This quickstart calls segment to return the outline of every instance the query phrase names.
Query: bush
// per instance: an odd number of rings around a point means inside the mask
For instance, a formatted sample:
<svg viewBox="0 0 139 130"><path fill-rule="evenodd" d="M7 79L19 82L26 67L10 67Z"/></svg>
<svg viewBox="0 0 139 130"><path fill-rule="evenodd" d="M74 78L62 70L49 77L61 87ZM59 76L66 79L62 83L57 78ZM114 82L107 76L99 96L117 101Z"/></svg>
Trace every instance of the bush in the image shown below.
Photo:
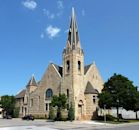
<svg viewBox="0 0 139 130"><path fill-rule="evenodd" d="M71 105L68 112L68 120L73 121L74 119L74 110L72 106L72 103Z"/></svg>
<svg viewBox="0 0 139 130"><path fill-rule="evenodd" d="M51 107L49 113L49 119L55 120L56 116L55 111L53 107Z"/></svg>
<svg viewBox="0 0 139 130"><path fill-rule="evenodd" d="M19 112L20 108L19 107L15 107L13 111L13 116L14 118L18 118L19 116Z"/></svg>
<svg viewBox="0 0 139 130"><path fill-rule="evenodd" d="M111 115L106 115L106 121L115 121L117 118ZM97 120L105 121L104 120L104 116L98 116Z"/></svg>
<svg viewBox="0 0 139 130"><path fill-rule="evenodd" d="M35 119L47 119L48 118L47 115L33 115Z"/></svg>

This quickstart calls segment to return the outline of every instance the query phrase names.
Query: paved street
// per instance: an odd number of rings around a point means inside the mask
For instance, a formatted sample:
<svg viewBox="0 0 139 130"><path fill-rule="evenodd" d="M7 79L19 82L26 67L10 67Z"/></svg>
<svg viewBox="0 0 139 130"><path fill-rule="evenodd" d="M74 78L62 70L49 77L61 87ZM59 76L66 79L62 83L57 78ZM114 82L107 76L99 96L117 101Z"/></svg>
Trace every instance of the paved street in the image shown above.
<svg viewBox="0 0 139 130"><path fill-rule="evenodd" d="M139 130L139 123L129 124L121 124L119 125L107 124L91 121L82 121L66 122L48 122L44 120L27 121L24 121L20 119L11 119L13 120L0 119L0 130L29 130L27 129L36 130L68 130L96 130L100 129L107 130Z"/></svg>
<svg viewBox="0 0 139 130"><path fill-rule="evenodd" d="M113 128L106 128L102 130L139 130L139 124L137 125L132 125L128 126L130 125L126 126L125 125L123 126L117 126L116 128L116 126Z"/></svg>

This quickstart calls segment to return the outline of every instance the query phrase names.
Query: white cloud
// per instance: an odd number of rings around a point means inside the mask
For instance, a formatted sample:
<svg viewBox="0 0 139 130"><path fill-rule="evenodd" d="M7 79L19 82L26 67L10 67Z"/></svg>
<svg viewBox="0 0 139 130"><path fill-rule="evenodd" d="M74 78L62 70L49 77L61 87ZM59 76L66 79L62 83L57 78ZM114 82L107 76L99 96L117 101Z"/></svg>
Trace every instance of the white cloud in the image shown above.
<svg viewBox="0 0 139 130"><path fill-rule="evenodd" d="M59 9L63 9L64 8L63 1L59 0L57 2L57 8Z"/></svg>
<svg viewBox="0 0 139 130"><path fill-rule="evenodd" d="M50 25L46 28L45 32L46 30L46 33L50 39L52 39L57 36L58 36L59 32L60 34L61 29L57 27L52 27L54 26Z"/></svg>
<svg viewBox="0 0 139 130"><path fill-rule="evenodd" d="M64 7L63 2L62 0L58 0L57 3L57 12L53 13L50 11L44 8L43 10L43 14L47 16L49 20L50 19L53 19L59 17L63 15L63 11Z"/></svg>
<svg viewBox="0 0 139 130"><path fill-rule="evenodd" d="M55 14L50 12L49 10L43 9L43 11L44 15L45 15L50 19L54 19L55 18Z"/></svg>
<svg viewBox="0 0 139 130"><path fill-rule="evenodd" d="M82 12L82 16L85 16L85 10L83 8L81 14Z"/></svg>
<svg viewBox="0 0 139 130"><path fill-rule="evenodd" d="M44 37L44 33L41 33L40 37L43 39Z"/></svg>
<svg viewBox="0 0 139 130"><path fill-rule="evenodd" d="M37 7L37 3L33 0L26 0L22 2L23 6L31 10L33 10Z"/></svg>

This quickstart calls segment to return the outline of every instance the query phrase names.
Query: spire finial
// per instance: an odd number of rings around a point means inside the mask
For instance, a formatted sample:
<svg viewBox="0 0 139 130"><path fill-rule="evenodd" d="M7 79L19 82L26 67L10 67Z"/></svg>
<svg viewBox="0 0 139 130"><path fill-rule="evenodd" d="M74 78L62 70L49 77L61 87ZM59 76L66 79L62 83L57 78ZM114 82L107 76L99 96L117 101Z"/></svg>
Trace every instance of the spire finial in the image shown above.
<svg viewBox="0 0 139 130"><path fill-rule="evenodd" d="M74 7L72 7L72 18L74 18L75 12Z"/></svg>

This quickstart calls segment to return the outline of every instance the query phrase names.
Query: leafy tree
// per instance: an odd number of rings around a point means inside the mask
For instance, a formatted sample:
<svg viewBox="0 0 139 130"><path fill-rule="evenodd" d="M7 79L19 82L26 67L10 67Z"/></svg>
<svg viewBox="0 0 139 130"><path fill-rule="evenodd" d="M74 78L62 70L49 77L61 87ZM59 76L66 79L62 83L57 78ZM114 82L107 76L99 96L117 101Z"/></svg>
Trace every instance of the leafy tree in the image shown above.
<svg viewBox="0 0 139 130"><path fill-rule="evenodd" d="M123 76L119 74L114 74L104 85L104 87L101 94L99 96L99 104L102 109L106 104L106 108L116 107L117 111L117 116L119 121L119 107L122 107L126 109L127 110L133 110L135 102L136 102L136 89L132 82L128 78Z"/></svg>
<svg viewBox="0 0 139 130"><path fill-rule="evenodd" d="M105 108L109 109L111 108L112 104L112 98L110 93L106 91L102 91L101 95L100 93L99 96L99 106L102 108L104 108L104 104L105 106Z"/></svg>
<svg viewBox="0 0 139 130"><path fill-rule="evenodd" d="M66 108L66 106L67 98L65 94L59 94L59 96L54 95L52 98L52 100L51 104L53 107L57 106L59 108L64 108L62 109Z"/></svg>
<svg viewBox="0 0 139 130"><path fill-rule="evenodd" d="M1 99L0 103L2 108L3 108L6 113L6 115L10 115L14 116L15 102L15 98L16 97L12 96L4 95L6 96L2 96Z"/></svg>
<svg viewBox="0 0 139 130"><path fill-rule="evenodd" d="M61 110L66 108L67 98L65 94L59 94L59 96L55 96L57 95L53 96L51 104L53 107L57 107L57 116L56 120L62 120L62 117Z"/></svg>
<svg viewBox="0 0 139 130"><path fill-rule="evenodd" d="M68 113L68 119L71 121L75 120L74 119L74 110L72 104L73 103L71 103Z"/></svg>
<svg viewBox="0 0 139 130"><path fill-rule="evenodd" d="M133 108L134 112L136 112L136 119L138 119L138 117L137 113L139 110L139 92L137 90L136 97L136 101L134 105L134 110Z"/></svg>

